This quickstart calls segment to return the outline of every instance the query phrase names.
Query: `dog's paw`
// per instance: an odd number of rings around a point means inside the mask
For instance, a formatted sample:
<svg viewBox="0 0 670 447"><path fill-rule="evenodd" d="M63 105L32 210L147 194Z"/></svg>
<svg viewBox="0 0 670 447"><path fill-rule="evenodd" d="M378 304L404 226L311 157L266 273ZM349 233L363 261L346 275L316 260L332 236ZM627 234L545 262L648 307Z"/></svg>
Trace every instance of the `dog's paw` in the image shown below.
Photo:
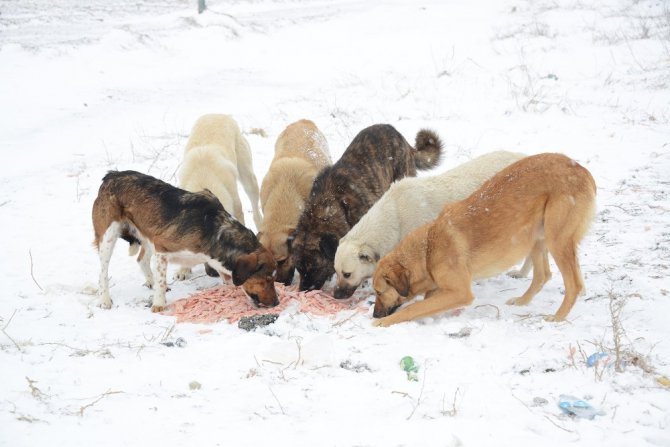
<svg viewBox="0 0 670 447"><path fill-rule="evenodd" d="M149 289L153 289L153 284L150 282L149 281L145 281L143 284L143 286L149 288Z"/></svg>
<svg viewBox="0 0 670 447"><path fill-rule="evenodd" d="M153 313L157 313L162 312L165 308L167 306L163 305L157 305L155 304L151 306L151 312Z"/></svg>
<svg viewBox="0 0 670 447"><path fill-rule="evenodd" d="M508 305L523 306L528 304L529 300L522 299L524 298L522 297L515 297L517 298L512 298L506 301L507 306Z"/></svg>
<svg viewBox="0 0 670 447"><path fill-rule="evenodd" d="M104 309L108 310L111 309L112 305L112 303L111 299L104 299L98 303L98 307L102 308L100 309Z"/></svg>
<svg viewBox="0 0 670 447"><path fill-rule="evenodd" d="M175 280L182 281L188 279L192 276L192 273L190 268L182 267L173 275L173 279Z"/></svg>
<svg viewBox="0 0 670 447"><path fill-rule="evenodd" d="M375 327L388 327L392 324L390 321L389 322L385 316L384 318L376 319L375 318L372 322L372 325Z"/></svg>
<svg viewBox="0 0 670 447"><path fill-rule="evenodd" d="M566 319L562 318L561 318L555 315L546 315L545 317L544 315L544 320L548 322L562 322Z"/></svg>

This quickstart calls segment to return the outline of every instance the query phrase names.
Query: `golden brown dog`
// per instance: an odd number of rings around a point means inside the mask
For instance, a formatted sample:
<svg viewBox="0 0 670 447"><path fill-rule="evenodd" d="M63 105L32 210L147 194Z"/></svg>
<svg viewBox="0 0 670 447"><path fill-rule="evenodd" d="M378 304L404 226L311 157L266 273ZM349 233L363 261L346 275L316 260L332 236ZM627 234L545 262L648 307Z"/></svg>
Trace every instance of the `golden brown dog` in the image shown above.
<svg viewBox="0 0 670 447"><path fill-rule="evenodd" d="M269 249L277 263L277 281L289 285L293 278L294 266L290 263L288 241L294 232L317 173L323 168L332 164L326 139L313 122L303 119L291 124L279 135L275 147L275 154L268 172L263 180L260 191L261 205L265 218L259 229L258 237L263 246Z"/></svg>
<svg viewBox="0 0 670 447"><path fill-rule="evenodd" d="M566 156L559 154L541 154L522 159L499 172L466 199L446 206L436 220L413 231L390 253L381 260L374 276L373 285L377 295L373 316L378 319L376 325L387 326L468 305L474 300L470 286L473 279L491 276L507 269L530 254L533 265L533 278L529 288L521 297L508 300L507 304L526 305L551 277L546 252L552 255L562 275L565 287L564 300L555 315L546 318L551 321L561 321L567 316L584 286L577 258L577 246L587 231L595 212L596 185L588 170ZM412 303L394 313L399 306L420 294L425 294L424 300Z"/></svg>

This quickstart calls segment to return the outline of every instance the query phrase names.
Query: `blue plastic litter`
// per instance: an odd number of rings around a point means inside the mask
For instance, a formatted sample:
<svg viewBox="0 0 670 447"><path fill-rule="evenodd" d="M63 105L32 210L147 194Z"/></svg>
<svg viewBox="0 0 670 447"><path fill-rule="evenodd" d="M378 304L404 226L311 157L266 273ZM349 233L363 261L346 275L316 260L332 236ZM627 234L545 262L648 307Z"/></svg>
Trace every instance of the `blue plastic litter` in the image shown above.
<svg viewBox="0 0 670 447"><path fill-rule="evenodd" d="M609 354L604 352L598 352L593 354L592 354L588 357L586 362L587 366L588 367L592 367L600 360L609 356Z"/></svg>
<svg viewBox="0 0 670 447"><path fill-rule="evenodd" d="M586 401L570 395L559 395L559 408L565 413L571 416L592 420L597 415L601 415L605 414L604 412L595 408Z"/></svg>

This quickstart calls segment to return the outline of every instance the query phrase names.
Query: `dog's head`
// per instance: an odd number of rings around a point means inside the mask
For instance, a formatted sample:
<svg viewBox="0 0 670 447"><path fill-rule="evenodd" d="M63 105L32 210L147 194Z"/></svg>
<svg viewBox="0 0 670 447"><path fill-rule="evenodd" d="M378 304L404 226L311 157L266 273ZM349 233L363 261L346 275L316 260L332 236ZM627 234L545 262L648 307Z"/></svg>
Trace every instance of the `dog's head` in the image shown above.
<svg viewBox="0 0 670 447"><path fill-rule="evenodd" d="M410 271L400 264L395 261L390 261L389 258L384 258L380 262L378 267L374 274L373 281L373 285L376 295L376 299L373 314L373 318L381 318L390 315L399 307L411 298L410 294L411 278Z"/></svg>
<svg viewBox="0 0 670 447"><path fill-rule="evenodd" d="M239 256L235 263L235 265L232 275L233 283L237 286L241 286L249 297L253 300L256 305L266 307L273 307L280 303L277 294L274 283L276 272L276 263L271 253L263 247L261 247L253 252Z"/></svg>
<svg viewBox="0 0 670 447"><path fill-rule="evenodd" d="M327 280L333 275L334 271L333 263L339 240L335 234L329 233L322 234L307 232L298 232L293 243L291 258L293 263L300 274L300 283L299 290L302 291L320 289Z"/></svg>
<svg viewBox="0 0 670 447"><path fill-rule="evenodd" d="M287 286L291 284L294 274L295 268L290 257L291 246L294 238L295 229L289 229L285 231L263 231L258 233L259 242L270 251L276 261L277 267L276 281L280 282Z"/></svg>
<svg viewBox="0 0 670 447"><path fill-rule="evenodd" d="M379 260L379 256L368 244L361 244L350 241L342 240L338 246L334 261L334 266L337 277L337 285L334 294L335 298L341 299L350 297L364 280L372 276L376 265Z"/></svg>

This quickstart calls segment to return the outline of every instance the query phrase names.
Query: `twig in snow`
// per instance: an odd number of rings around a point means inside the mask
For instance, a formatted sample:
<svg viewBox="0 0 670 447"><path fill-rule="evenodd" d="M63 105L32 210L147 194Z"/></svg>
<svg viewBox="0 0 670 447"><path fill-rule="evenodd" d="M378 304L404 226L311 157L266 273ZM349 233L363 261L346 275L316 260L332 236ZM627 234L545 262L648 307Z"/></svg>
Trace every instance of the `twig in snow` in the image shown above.
<svg viewBox="0 0 670 447"><path fill-rule="evenodd" d="M13 318L16 313L15 309L11 316L6 323L0 330L15 346L18 350L22 352L21 348L18 344L6 331L7 328L11 322Z"/></svg>
<svg viewBox="0 0 670 447"><path fill-rule="evenodd" d="M286 415L284 408L274 392L270 386L268 386L268 388L274 398L279 406L282 413L282 414Z"/></svg>
<svg viewBox="0 0 670 447"><path fill-rule="evenodd" d="M421 403L421 401L423 394L425 386L425 379L426 375L427 367L424 367L423 375L422 384L419 395L412 411L406 419L406 420L410 420Z"/></svg>
<svg viewBox="0 0 670 447"><path fill-rule="evenodd" d="M483 304L475 306L475 309L488 306L493 307L496 311L496 319L500 319L500 309L496 306L492 304Z"/></svg>
<svg viewBox="0 0 670 447"><path fill-rule="evenodd" d="M44 393L38 388L34 385L39 382L33 380L26 376L25 378L31 391L31 395L35 398L39 400L43 400L45 398L50 397Z"/></svg>
<svg viewBox="0 0 670 447"><path fill-rule="evenodd" d="M442 409L441 413L444 415L452 417L456 416L457 412L456 405L456 400L459 390L459 388L457 388L454 393L451 410L445 410L444 403L446 395L443 395L442 405Z"/></svg>
<svg viewBox="0 0 670 447"><path fill-rule="evenodd" d="M37 281L33 273L33 260L30 248L29 250L30 264L30 273L32 278L34 282L42 292L44 291L43 289Z"/></svg>
<svg viewBox="0 0 670 447"><path fill-rule="evenodd" d="M81 417L83 417L83 414L86 409L91 407L93 406L106 397L110 395L123 393L123 391L113 391L109 390L99 396L93 401L92 402L81 407L78 413L77 414Z"/></svg>
<svg viewBox="0 0 670 447"><path fill-rule="evenodd" d="M575 433L575 432L566 428L561 426L555 422L550 419L549 416L545 415L543 416L551 423L558 428L565 431L569 433Z"/></svg>

